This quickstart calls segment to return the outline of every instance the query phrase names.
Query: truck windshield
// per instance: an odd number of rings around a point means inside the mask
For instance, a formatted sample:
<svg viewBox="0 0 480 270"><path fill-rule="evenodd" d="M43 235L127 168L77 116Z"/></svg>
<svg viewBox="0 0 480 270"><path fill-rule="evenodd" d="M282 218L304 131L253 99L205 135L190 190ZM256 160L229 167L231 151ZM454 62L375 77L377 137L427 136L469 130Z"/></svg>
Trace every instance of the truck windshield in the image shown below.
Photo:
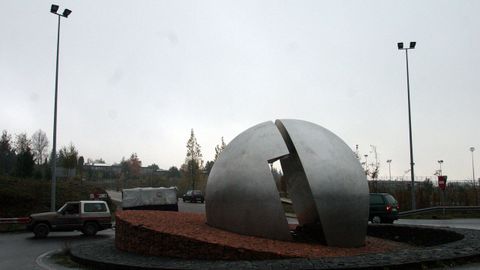
<svg viewBox="0 0 480 270"><path fill-rule="evenodd" d="M80 212L80 205L81 204L77 203L69 202L71 203L67 203L58 210L57 212L64 214L79 214Z"/></svg>
<svg viewBox="0 0 480 270"><path fill-rule="evenodd" d="M66 204L64 204L61 208L56 211L58 212L62 212L65 208L67 206L67 202Z"/></svg>

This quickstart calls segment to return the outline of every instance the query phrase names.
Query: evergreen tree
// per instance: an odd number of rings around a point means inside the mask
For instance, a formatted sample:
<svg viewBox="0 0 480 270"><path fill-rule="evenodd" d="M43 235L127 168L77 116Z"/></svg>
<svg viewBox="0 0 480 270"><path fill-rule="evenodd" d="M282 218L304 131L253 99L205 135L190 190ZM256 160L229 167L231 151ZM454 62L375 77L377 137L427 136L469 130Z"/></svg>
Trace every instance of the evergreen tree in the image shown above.
<svg viewBox="0 0 480 270"><path fill-rule="evenodd" d="M140 176L141 164L142 163L139 159L136 153L132 153L129 159L127 160L126 161L124 157L122 157L122 161L120 162L121 170L124 176L128 178L136 178Z"/></svg>
<svg viewBox="0 0 480 270"><path fill-rule="evenodd" d="M214 164L214 161L207 161L205 165L205 171L207 175L209 175Z"/></svg>
<svg viewBox="0 0 480 270"><path fill-rule="evenodd" d="M82 157L81 155L78 159L77 164L78 174L80 175L81 179L83 179L84 163L85 163L83 155Z"/></svg>
<svg viewBox="0 0 480 270"><path fill-rule="evenodd" d="M201 170L203 167L203 162L202 157L201 148L197 141L193 129L191 129L191 135L186 145L187 149L187 153L185 163L191 177L192 186L192 190L195 189L195 182L199 179Z"/></svg>
<svg viewBox="0 0 480 270"><path fill-rule="evenodd" d="M13 170L15 163L15 153L12 148L11 141L11 135L6 132L8 131L4 130L3 131L0 140L0 175L6 175L10 174Z"/></svg>
<svg viewBox="0 0 480 270"><path fill-rule="evenodd" d="M169 174L167 174L169 178L179 178L181 176L180 172L177 167L173 166L169 168L168 173Z"/></svg>
<svg viewBox="0 0 480 270"><path fill-rule="evenodd" d="M33 172L34 166L34 156L31 149L31 141L27 137L27 133L22 133L16 136L15 150L16 154L15 172L17 176L22 177L31 177Z"/></svg>
<svg viewBox="0 0 480 270"><path fill-rule="evenodd" d="M61 167L69 169L73 169L76 168L78 161L78 151L72 143L67 147L62 147L59 152L59 163Z"/></svg>
<svg viewBox="0 0 480 270"><path fill-rule="evenodd" d="M135 177L135 178L140 176L141 165L142 163L139 159L136 153L132 153L132 154L129 160L128 159L128 164L129 174L131 177Z"/></svg>

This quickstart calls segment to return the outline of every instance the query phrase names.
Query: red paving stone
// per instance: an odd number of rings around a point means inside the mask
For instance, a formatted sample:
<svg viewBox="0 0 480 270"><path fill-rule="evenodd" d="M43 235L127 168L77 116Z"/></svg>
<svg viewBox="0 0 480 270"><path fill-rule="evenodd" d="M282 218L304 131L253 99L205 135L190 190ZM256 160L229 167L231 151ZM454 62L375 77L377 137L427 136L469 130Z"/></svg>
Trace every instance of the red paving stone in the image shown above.
<svg viewBox="0 0 480 270"><path fill-rule="evenodd" d="M237 234L212 227L206 224L206 218L204 214L157 211L118 211L116 215L116 245L118 249L148 255L176 257L190 259L225 259L229 260L250 259L310 258L349 256L370 253L380 253L398 250L410 247L405 244L367 236L365 246L357 248L346 248L330 247L319 244L281 241Z"/></svg>

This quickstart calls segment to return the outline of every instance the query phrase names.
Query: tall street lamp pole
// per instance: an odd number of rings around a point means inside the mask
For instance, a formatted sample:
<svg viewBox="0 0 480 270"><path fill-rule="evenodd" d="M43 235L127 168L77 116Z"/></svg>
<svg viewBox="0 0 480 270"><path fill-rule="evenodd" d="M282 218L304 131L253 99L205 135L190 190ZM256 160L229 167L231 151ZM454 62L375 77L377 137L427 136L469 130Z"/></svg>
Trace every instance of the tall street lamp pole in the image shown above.
<svg viewBox="0 0 480 270"><path fill-rule="evenodd" d="M392 180L391 175L391 164L392 160L390 159L388 160L387 161L389 168L389 180L391 181Z"/></svg>
<svg viewBox="0 0 480 270"><path fill-rule="evenodd" d="M59 59L59 53L60 31L60 21L61 17L68 17L72 11L68 9L65 9L62 14L58 13L59 5L51 5L51 13L52 13L58 16L57 44L56 63L55 88L54 111L53 139L52 156L51 155L52 163L51 200L51 211L56 211L55 200L56 202L56 159L57 161L56 152L56 138L57 116L57 107L58 85L58 81Z"/></svg>
<svg viewBox="0 0 480 270"><path fill-rule="evenodd" d="M416 209L415 196L415 182L414 184L415 179L414 170L413 147L412 134L411 119L411 115L410 92L409 75L408 54L408 50L410 49L414 49L416 45L416 42L410 42L410 44L409 48L404 47L404 46L403 42L398 42L397 45L399 50L405 50L406 60L407 82L408 109L409 129L410 152L410 161L411 183L411 191L412 209Z"/></svg>
<svg viewBox="0 0 480 270"><path fill-rule="evenodd" d="M439 175L442 176L443 174L442 169L442 165L444 161L443 160L439 160L437 161L439 164L439 169L440 167L439 171Z"/></svg>
<svg viewBox="0 0 480 270"><path fill-rule="evenodd" d="M470 149L472 157L472 174L473 184L475 195L476 201L476 205L478 205L478 195L476 189L475 171L474 168L474 155L475 147L470 147Z"/></svg>

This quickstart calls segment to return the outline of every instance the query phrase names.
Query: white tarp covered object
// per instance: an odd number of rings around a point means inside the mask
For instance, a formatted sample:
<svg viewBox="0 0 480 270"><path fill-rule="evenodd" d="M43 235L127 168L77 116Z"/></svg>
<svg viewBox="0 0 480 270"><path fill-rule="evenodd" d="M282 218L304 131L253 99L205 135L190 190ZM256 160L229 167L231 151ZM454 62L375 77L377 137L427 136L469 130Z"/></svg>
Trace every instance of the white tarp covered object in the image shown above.
<svg viewBox="0 0 480 270"><path fill-rule="evenodd" d="M122 208L135 207L139 206L160 205L166 205L177 204L177 191L175 187L168 187L170 188L160 187L156 188L150 187L145 187L143 188L123 189Z"/></svg>

